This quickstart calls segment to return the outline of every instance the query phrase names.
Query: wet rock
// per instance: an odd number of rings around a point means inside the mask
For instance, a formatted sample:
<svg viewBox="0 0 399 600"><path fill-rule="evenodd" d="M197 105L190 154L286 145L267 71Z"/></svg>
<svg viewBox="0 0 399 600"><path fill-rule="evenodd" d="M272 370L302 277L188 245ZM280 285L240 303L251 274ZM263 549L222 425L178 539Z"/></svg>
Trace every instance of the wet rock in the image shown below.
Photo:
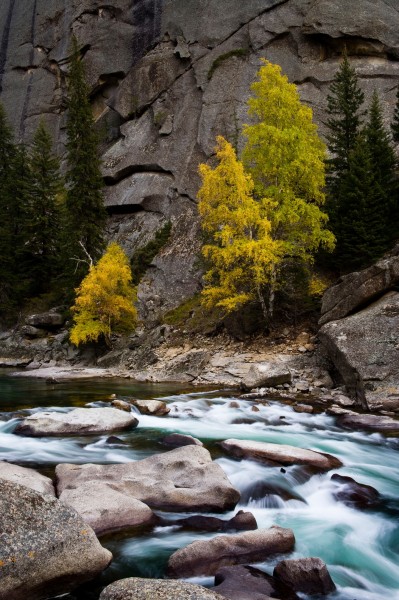
<svg viewBox="0 0 399 600"><path fill-rule="evenodd" d="M378 491L371 486L359 483L350 477L337 474L333 474L330 479L339 486L337 490L333 492L334 497L338 500L349 506L353 506L357 508L369 508L377 506L380 501L380 495Z"/></svg>
<svg viewBox="0 0 399 600"><path fill-rule="evenodd" d="M310 557L311 558L292 559L280 561L273 570L273 577L288 587L298 592L302 592L308 594L321 594L325 595L335 591L336 587L332 580L325 564L321 559Z"/></svg>
<svg viewBox="0 0 399 600"><path fill-rule="evenodd" d="M116 399L114 400L112 400L111 404L114 408L125 411L126 412L131 412L132 405L128 402Z"/></svg>
<svg viewBox="0 0 399 600"><path fill-rule="evenodd" d="M270 387L286 383L291 383L292 379L292 375L288 367L284 363L270 361L268 362L260 362L252 364L248 372L243 376L242 381L243 385L248 389L263 387Z"/></svg>
<svg viewBox="0 0 399 600"><path fill-rule="evenodd" d="M25 418L15 429L16 434L35 437L44 436L73 435L81 435L94 434L127 429L131 429L137 426L138 420L132 415L125 414L121 411L113 408L79 408L67 413L53 412L39 412Z"/></svg>
<svg viewBox="0 0 399 600"><path fill-rule="evenodd" d="M199 600L223 600L223 597L214 592L195 584L182 581L170 581L163 579L126 578L115 582L105 588L101 594L99 600Z"/></svg>
<svg viewBox="0 0 399 600"><path fill-rule="evenodd" d="M105 441L106 444L113 445L127 445L127 442L126 442L118 437L116 436L109 436Z"/></svg>
<svg viewBox="0 0 399 600"><path fill-rule="evenodd" d="M292 464L313 466L322 470L327 470L341 466L343 465L337 458L331 455L310 450L287 445L234 439L228 439L220 444L228 453L240 458L248 458L267 463L274 463L286 465L292 465Z"/></svg>
<svg viewBox="0 0 399 600"><path fill-rule="evenodd" d="M160 441L161 443L166 445L176 447L180 447L184 446L191 445L203 446L203 443L199 440L190 435L175 433L163 437Z"/></svg>
<svg viewBox="0 0 399 600"><path fill-rule="evenodd" d="M256 501L265 499L266 498L276 497L280 498L284 501L293 500L297 500L306 503L303 497L297 493L288 485L284 485L284 482L259 480L252 483L241 492L241 502L245 504L250 502L252 500ZM286 472L284 469L281 469L282 474ZM280 502L279 506L281 506Z"/></svg>
<svg viewBox="0 0 399 600"><path fill-rule="evenodd" d="M338 417L337 422L339 426L351 429L361 429L386 432L399 432L399 420L385 416L366 414L360 414L352 412L341 415Z"/></svg>
<svg viewBox="0 0 399 600"><path fill-rule="evenodd" d="M313 413L314 409L313 406L305 404L301 404L301 403L293 406L293 410L298 413L309 413L309 414Z"/></svg>
<svg viewBox="0 0 399 600"><path fill-rule="evenodd" d="M228 536L218 536L210 540L198 541L194 542L172 554L168 562L167 575L173 578L186 577L193 577L199 575L211 575L216 573L221 567L263 561L269 556L280 553L289 552L294 548L295 539L292 530L274 526L270 528Z"/></svg>
<svg viewBox="0 0 399 600"><path fill-rule="evenodd" d="M43 475L33 469L22 467L2 461L0 461L0 479L7 480L27 487L43 494L47 494L55 496L55 490L51 479Z"/></svg>
<svg viewBox="0 0 399 600"><path fill-rule="evenodd" d="M271 596L276 594L276 588L272 577L260 570L250 566L241 566L223 567L215 574L215 586L211 589L230 600L271 600Z"/></svg>
<svg viewBox="0 0 399 600"><path fill-rule="evenodd" d="M186 446L162 454L154 455L142 460L128 463L111 465L75 465L61 464L56 467L57 490L62 501L67 490L77 490L82 499L87 496L88 500L97 493L92 486L100 484L128 497L140 500L152 508L176 511L222 511L234 508L239 499L239 493L230 483L220 466L213 462L207 449L197 446Z"/></svg>
<svg viewBox="0 0 399 600"><path fill-rule="evenodd" d="M349 393L363 409L368 410L384 409L391 410L399 407L399 347L395 333L399 328L399 292L390 292L366 308L339 321L330 321L321 328L319 335L321 341L327 351L330 358L339 372Z"/></svg>
<svg viewBox="0 0 399 600"><path fill-rule="evenodd" d="M245 531L257 529L257 523L255 518L252 513L241 510L233 517L227 521L213 517L209 517L201 515L197 515L178 520L176 523L190 529L202 531Z"/></svg>
<svg viewBox="0 0 399 600"><path fill-rule="evenodd" d="M165 402L157 400L131 400L132 404L137 407L140 412L145 415L153 415L160 416L168 414L170 411L170 409Z"/></svg>
<svg viewBox="0 0 399 600"><path fill-rule="evenodd" d="M18 600L39 600L68 592L80 584L93 578L108 566L112 558L111 553L100 545L93 531L79 516L76 512L51 496L42 494L9 481L0 480L0 569L1 585L0 598Z"/></svg>

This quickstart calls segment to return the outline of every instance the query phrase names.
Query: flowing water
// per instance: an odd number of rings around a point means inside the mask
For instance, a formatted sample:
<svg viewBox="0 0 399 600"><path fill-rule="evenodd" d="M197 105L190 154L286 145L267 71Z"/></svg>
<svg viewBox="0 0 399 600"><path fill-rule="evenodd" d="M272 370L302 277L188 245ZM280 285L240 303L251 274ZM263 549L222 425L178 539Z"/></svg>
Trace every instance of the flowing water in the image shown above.
<svg viewBox="0 0 399 600"><path fill-rule="evenodd" d="M51 476L56 464L61 462L82 463L116 463L137 460L168 449L158 441L167 433L176 432L190 434L201 439L242 495L241 503L221 518L228 519L239 509L251 510L262 529L275 524L293 529L296 539L295 551L289 557L317 556L325 560L338 589L331 597L335 600L399 600L399 440L374 433L352 432L340 429L332 416L295 413L291 407L275 401L267 405L258 404L259 411L252 410L255 402L236 399L231 392L188 390L176 385L135 384L127 380L74 381L53 385L31 379L12 377L3 374L0 378L0 459L36 468ZM78 406L108 406L110 393L120 398L163 398L172 410L167 417L139 416L139 428L118 435L127 445L121 446L106 444L107 436L73 437L65 439L17 437L12 433L21 416L45 409L67 411ZM115 555L112 564L99 581L72 598L95 598L98 588L116 579L129 576L162 577L170 553L199 538L206 539L218 534L190 532L173 523L185 514L158 513L169 522L150 530L128 531L103 537L100 541ZM246 460L238 461L224 456L217 442L229 438L237 438L288 444L334 454L344 463L341 469L321 474L296 466L281 469ZM334 499L335 484L330 479L333 472L353 477L356 481L373 486L381 493L382 500L376 509L358 510ZM270 574L278 559L274 558L257 566ZM213 585L213 577L192 580L205 585Z"/></svg>

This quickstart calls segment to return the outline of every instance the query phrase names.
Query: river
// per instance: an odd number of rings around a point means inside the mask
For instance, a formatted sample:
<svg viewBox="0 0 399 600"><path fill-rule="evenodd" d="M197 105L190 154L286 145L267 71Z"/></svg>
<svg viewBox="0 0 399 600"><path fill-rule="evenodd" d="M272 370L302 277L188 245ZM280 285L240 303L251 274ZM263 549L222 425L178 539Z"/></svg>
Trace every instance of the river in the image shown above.
<svg viewBox="0 0 399 600"><path fill-rule="evenodd" d="M63 382L54 386L31 378L13 377L4 372L0 376L0 459L39 469L42 473L52 476L56 465L62 462L77 463L117 463L135 460L167 450L159 441L165 433L176 432L190 434L201 439L242 495L242 500L235 510L222 516L229 519L239 509L251 510L261 529L276 524L293 529L296 539L295 551L289 557L318 556L326 562L338 590L330 597L336 600L399 600L399 439L386 437L376 433L352 432L338 428L334 417L323 414L295 413L291 407L276 401L258 405L259 411L251 410L256 402L237 399L231 391L211 391L185 388L181 385L136 384L128 380L107 379ZM112 393L120 399L139 398L163 398L172 410L167 417L140 416L138 429L117 435L126 442L126 446L111 446L105 443L107 436L73 437L65 439L19 437L12 433L22 415L48 409L67 411L76 406L107 406ZM173 521L185 515L162 513L169 523L139 532L128 531L101 538L101 543L112 551L114 559L102 578L72 595L63 596L64 600L97 598L99 589L113 580L129 576L162 577L169 554L199 538L211 538L214 534L182 531ZM270 467L248 460L236 461L224 455L216 443L227 438L237 438L288 444L329 453L339 458L345 464L338 472L377 489L383 498L377 509L357 510L334 499L335 484L329 479L333 472L309 475L302 467ZM257 566L271 574L277 558ZM193 580L207 586L213 584L213 577Z"/></svg>

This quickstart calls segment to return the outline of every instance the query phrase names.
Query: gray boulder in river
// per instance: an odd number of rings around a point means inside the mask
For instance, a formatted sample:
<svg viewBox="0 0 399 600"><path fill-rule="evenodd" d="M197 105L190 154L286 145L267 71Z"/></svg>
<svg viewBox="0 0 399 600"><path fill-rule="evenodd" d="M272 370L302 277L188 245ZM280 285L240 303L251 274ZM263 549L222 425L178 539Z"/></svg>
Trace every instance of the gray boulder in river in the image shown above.
<svg viewBox="0 0 399 600"><path fill-rule="evenodd" d="M126 526L125 517L132 505L133 499L140 500L140 512L147 523L150 517L150 511L143 508L143 503L154 509L161 509L175 511L222 511L234 508L241 495L231 484L220 466L213 462L208 451L202 447L192 445L151 456L142 460L123 464L105 465L88 464L82 465L61 464L56 467L57 489L60 499L74 508L90 521L94 529L98 531Z"/></svg>
<svg viewBox="0 0 399 600"><path fill-rule="evenodd" d="M105 588L101 594L99 600L199 600L223 600L224 597L207 589L195 584L182 581L170 581L162 579L127 578L113 583Z"/></svg>
<svg viewBox="0 0 399 600"><path fill-rule="evenodd" d="M0 461L0 480L7 480L27 487L43 494L49 494L55 497L55 492L53 483L51 479L30 468L23 467L2 461Z"/></svg>
<svg viewBox="0 0 399 600"><path fill-rule="evenodd" d="M25 418L22 422L18 424L15 430L16 434L35 437L46 436L75 435L96 434L135 428L139 421L131 414L112 408L78 408L68 412L39 412Z"/></svg>
<svg viewBox="0 0 399 600"><path fill-rule="evenodd" d="M74 510L66 506L50 495L41 494L33 490L9 481L0 479L0 600L39 600L67 592L80 584L93 578L109 565L112 558L111 553L100 545L93 531Z"/></svg>
<svg viewBox="0 0 399 600"><path fill-rule="evenodd" d="M210 540L195 541L187 546L178 550L169 557L167 572L168 576L175 578L183 578L201 575L214 575L220 567L238 564L245 564L263 561L269 556L280 553L289 552L294 549L295 539L292 529L287 529L272 525L269 529L263 529L232 535L217 536Z"/></svg>

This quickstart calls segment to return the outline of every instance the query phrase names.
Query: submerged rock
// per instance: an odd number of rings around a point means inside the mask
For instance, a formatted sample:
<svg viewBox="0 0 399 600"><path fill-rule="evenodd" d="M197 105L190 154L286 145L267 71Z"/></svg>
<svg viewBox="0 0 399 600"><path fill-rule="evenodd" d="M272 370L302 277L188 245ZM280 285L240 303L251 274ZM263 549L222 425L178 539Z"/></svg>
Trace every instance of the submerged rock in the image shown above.
<svg viewBox="0 0 399 600"><path fill-rule="evenodd" d="M101 594L99 600L223 600L223 597L214 592L195 584L181 581L170 581L163 579L128 578L114 582L105 588Z"/></svg>
<svg viewBox="0 0 399 600"><path fill-rule="evenodd" d="M345 504L350 506L354 506L357 508L370 508L378 505L380 501L380 495L378 491L371 486L359 483L350 477L337 474L333 474L330 479L339 486L333 493L334 497Z"/></svg>
<svg viewBox="0 0 399 600"><path fill-rule="evenodd" d="M79 435L103 433L133 428L137 426L138 421L134 416L113 408L78 408L66 413L55 412L39 412L25 418L22 422L18 424L15 430L16 434L35 437L46 436L71 435Z"/></svg>
<svg viewBox="0 0 399 600"><path fill-rule="evenodd" d="M198 515L192 516L173 522L187 528L202 531L240 531L256 530L258 526L255 518L251 512L245 512L241 510L233 517L227 521L213 517Z"/></svg>
<svg viewBox="0 0 399 600"><path fill-rule="evenodd" d="M203 446L203 443L199 440L190 435L175 433L166 436L161 439L161 443L167 445L175 447L181 447L189 445L194 445Z"/></svg>
<svg viewBox="0 0 399 600"><path fill-rule="evenodd" d="M231 484L220 466L212 461L210 454L206 449L198 446L188 446L155 455L142 460L128 463L111 465L97 465L93 464L79 465L61 464L56 467L57 489L61 501L70 502L77 510L93 502L96 510L100 511L101 498L108 498L108 488L111 495L118 494L115 510L117 511L117 503L122 503L122 497L126 498L126 506L130 505L132 499L137 499L153 508L176 511L222 511L234 508L240 497L239 493ZM118 519L118 511L113 519Z"/></svg>
<svg viewBox="0 0 399 600"><path fill-rule="evenodd" d="M292 530L274 526L271 528L226 536L218 536L210 540L196 541L178 550L169 557L167 572L168 576L175 578L184 577L193 577L199 575L214 575L220 567L241 564L263 561L269 556L279 553L289 552L294 548L295 540Z"/></svg>
<svg viewBox="0 0 399 600"><path fill-rule="evenodd" d="M342 463L335 457L331 455L310 450L287 445L243 440L233 439L228 439L220 444L228 453L240 458L247 458L269 463L274 463L286 465L294 465L292 464L313 466L322 470L328 470L342 466Z"/></svg>
<svg viewBox="0 0 399 600"><path fill-rule="evenodd" d="M273 578L260 570L250 566L241 566L223 567L215 574L215 587L210 588L230 600L271 600L272 594L275 598L276 588L273 581Z"/></svg>
<svg viewBox="0 0 399 600"><path fill-rule="evenodd" d="M292 559L280 561L273 570L273 577L291 589L298 592L303 592L307 594L321 594L325 595L335 591L336 587L330 575L324 562L319 558L311 558Z"/></svg>
<svg viewBox="0 0 399 600"><path fill-rule="evenodd" d="M93 578L108 566L112 558L111 553L100 545L93 531L76 512L51 496L40 493L9 481L0 480L0 600L38 600L65 593L82 583Z"/></svg>
<svg viewBox="0 0 399 600"><path fill-rule="evenodd" d="M51 479L41 474L33 469L22 467L2 461L0 461L0 479L7 480L27 487L41 493L55 496L55 490Z"/></svg>

